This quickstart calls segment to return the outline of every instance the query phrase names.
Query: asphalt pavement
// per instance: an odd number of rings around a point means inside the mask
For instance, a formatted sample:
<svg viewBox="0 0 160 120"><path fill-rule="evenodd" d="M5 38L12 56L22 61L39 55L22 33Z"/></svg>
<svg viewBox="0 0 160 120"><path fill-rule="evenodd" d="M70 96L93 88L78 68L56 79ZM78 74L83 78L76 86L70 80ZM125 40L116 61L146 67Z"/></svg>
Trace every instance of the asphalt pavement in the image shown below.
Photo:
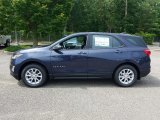
<svg viewBox="0 0 160 120"><path fill-rule="evenodd" d="M151 57L152 61L151 66L152 66L151 73L146 77L136 83L133 87L127 88L117 87L111 80L101 79L89 79L91 80L83 79L74 79L54 80L50 81L44 86L40 88L30 88L26 87L23 83L16 80L9 74L9 64L11 55L4 54L0 49L0 120L159 120L160 118L160 51L157 46L157 48L151 47L152 51Z"/></svg>

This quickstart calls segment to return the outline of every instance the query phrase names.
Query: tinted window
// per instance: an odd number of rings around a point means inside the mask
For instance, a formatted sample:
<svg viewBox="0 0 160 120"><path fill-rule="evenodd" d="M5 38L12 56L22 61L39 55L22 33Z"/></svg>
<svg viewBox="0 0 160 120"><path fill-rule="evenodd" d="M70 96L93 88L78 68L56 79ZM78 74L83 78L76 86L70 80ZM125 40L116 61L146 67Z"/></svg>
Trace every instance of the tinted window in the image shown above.
<svg viewBox="0 0 160 120"><path fill-rule="evenodd" d="M121 44L117 39L113 38L112 39L112 46L113 48L120 47L122 46L122 42Z"/></svg>
<svg viewBox="0 0 160 120"><path fill-rule="evenodd" d="M113 37L105 35L93 35L92 46L92 48L110 48L121 47L122 45L122 43L118 40Z"/></svg>
<svg viewBox="0 0 160 120"><path fill-rule="evenodd" d="M74 37L62 42L62 43L59 44L61 45L63 49L81 49L85 48L86 44L86 36L76 36L78 37Z"/></svg>
<svg viewBox="0 0 160 120"><path fill-rule="evenodd" d="M146 47L146 45L143 39L144 38L131 36L126 36L125 38L127 41L128 42L133 45L136 46Z"/></svg>

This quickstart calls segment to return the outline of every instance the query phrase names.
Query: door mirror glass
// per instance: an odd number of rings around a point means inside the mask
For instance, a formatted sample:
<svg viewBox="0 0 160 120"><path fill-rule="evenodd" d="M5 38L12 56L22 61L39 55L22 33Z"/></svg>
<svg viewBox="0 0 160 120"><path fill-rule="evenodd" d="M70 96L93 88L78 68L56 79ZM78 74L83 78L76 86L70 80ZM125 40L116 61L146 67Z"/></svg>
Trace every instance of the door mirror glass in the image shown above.
<svg viewBox="0 0 160 120"><path fill-rule="evenodd" d="M54 49L52 50L57 50L57 51L62 49L64 48L60 45L58 44L52 48Z"/></svg>

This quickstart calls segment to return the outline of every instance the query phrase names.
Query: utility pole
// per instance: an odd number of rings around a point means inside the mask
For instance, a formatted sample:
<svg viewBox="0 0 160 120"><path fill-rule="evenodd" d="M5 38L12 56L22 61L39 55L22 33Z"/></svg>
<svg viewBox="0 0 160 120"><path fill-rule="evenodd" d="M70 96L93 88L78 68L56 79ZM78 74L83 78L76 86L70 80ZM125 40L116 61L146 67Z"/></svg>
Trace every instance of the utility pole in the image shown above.
<svg viewBox="0 0 160 120"><path fill-rule="evenodd" d="M128 11L128 0L125 0L125 19L127 17Z"/></svg>
<svg viewBox="0 0 160 120"><path fill-rule="evenodd" d="M125 0L125 14L124 18L125 20L124 31L127 32L126 27L127 21L128 9L128 0Z"/></svg>
<svg viewBox="0 0 160 120"><path fill-rule="evenodd" d="M50 43L51 39L50 33L48 37L49 37L49 41Z"/></svg>
<svg viewBox="0 0 160 120"><path fill-rule="evenodd" d="M17 27L15 23L15 37L16 45L19 45L18 41L17 32ZM14 13L14 17L16 20L16 13Z"/></svg>
<svg viewBox="0 0 160 120"><path fill-rule="evenodd" d="M17 32L17 28L15 24L15 37L16 45L18 45Z"/></svg>

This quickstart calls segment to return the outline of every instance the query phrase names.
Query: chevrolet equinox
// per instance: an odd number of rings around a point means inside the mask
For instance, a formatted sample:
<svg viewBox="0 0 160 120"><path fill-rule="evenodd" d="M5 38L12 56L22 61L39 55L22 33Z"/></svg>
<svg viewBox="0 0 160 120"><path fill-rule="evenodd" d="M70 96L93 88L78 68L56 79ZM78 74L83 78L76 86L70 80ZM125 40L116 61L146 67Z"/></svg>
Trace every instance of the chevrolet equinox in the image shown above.
<svg viewBox="0 0 160 120"><path fill-rule="evenodd" d="M65 78L70 77L75 78L79 77L94 78L112 78L117 85L124 87L128 87L132 85L139 79L149 74L150 72L150 55L151 53L144 41L142 37L133 35L126 34L110 33L88 32L82 33L77 33L67 36L48 46L17 51L13 55L11 58L10 69L11 75L15 77L15 78L24 82L24 84L30 87L37 87L41 86L49 79L61 77Z"/></svg>

